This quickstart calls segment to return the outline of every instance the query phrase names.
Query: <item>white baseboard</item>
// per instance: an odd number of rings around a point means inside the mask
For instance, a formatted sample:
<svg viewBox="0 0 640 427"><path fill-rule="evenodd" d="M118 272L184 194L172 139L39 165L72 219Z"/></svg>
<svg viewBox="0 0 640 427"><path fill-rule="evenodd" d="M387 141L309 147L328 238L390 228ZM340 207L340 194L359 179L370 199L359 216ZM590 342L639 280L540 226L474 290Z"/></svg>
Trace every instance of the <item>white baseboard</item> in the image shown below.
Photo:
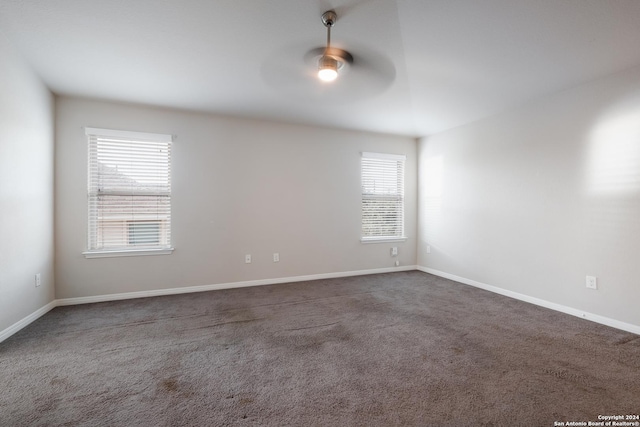
<svg viewBox="0 0 640 427"><path fill-rule="evenodd" d="M61 299L57 299L57 306L64 306L129 299L189 293L227 289L267 285L335 278L403 271L407 271L416 270L416 265L405 266L364 270L340 272L288 277L256 280L216 284L196 286L164 289L93 296Z"/></svg>
<svg viewBox="0 0 640 427"><path fill-rule="evenodd" d="M5 329L0 332L0 343L30 324L57 306L57 302L58 301L54 300L22 319Z"/></svg>
<svg viewBox="0 0 640 427"><path fill-rule="evenodd" d="M502 295L519 300L574 316L625 331L640 335L640 326L623 322L603 316L598 315L530 296L472 280L427 267L417 266L417 270L445 278Z"/></svg>
<svg viewBox="0 0 640 427"><path fill-rule="evenodd" d="M623 322L526 295L504 289L426 267L412 265L407 266L329 273L247 281L187 287L123 293L73 298L58 299L51 302L2 331L0 331L0 343L42 316L57 306L63 306L120 300L198 292L226 289L308 281L394 272L417 270L445 278L519 300L568 314L608 326L640 335L640 326Z"/></svg>
<svg viewBox="0 0 640 427"><path fill-rule="evenodd" d="M148 297L169 295L246 287L307 281L384 273L416 270L416 265L404 266L364 270L317 274L311 275L278 278L227 283L197 286L133 292L83 297L59 299L54 300L26 317L0 332L0 342L5 340L57 306L63 306L121 300Z"/></svg>

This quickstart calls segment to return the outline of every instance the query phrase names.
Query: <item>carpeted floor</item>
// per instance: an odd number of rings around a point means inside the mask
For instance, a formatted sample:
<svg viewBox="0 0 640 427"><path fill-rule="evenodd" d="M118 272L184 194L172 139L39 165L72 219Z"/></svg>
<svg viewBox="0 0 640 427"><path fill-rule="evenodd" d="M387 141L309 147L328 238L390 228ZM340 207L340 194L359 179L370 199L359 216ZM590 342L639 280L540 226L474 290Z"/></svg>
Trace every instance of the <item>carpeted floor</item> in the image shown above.
<svg viewBox="0 0 640 427"><path fill-rule="evenodd" d="M189 294L57 308L0 345L0 426L433 426L553 426L555 422L598 421L598 416L640 414L640 337L426 274L416 271Z"/></svg>

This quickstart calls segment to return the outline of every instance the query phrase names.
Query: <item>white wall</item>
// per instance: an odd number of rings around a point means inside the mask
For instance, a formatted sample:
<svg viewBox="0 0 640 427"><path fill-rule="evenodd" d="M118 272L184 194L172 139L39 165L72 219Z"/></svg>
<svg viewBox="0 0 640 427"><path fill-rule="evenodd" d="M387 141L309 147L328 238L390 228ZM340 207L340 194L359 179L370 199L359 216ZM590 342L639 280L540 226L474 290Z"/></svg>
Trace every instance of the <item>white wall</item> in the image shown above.
<svg viewBox="0 0 640 427"><path fill-rule="evenodd" d="M56 100L56 294L58 298L67 298L264 279L392 267L396 258L390 257L390 246L399 246L401 265L416 265L416 230L417 190L416 141L410 138L225 117L196 113L61 97ZM85 260L87 218L87 150L83 126L172 134L177 136L172 153L173 181L172 238L175 249L173 255ZM360 244L360 154L361 150L406 154L406 218L408 242L392 244ZM244 264L244 254L253 254L253 264ZM272 263L272 252L280 252L280 263Z"/></svg>
<svg viewBox="0 0 640 427"><path fill-rule="evenodd" d="M0 332L54 300L53 235L53 134L54 116L52 95L0 33ZM34 277L36 273L41 273L42 285L36 289Z"/></svg>
<svg viewBox="0 0 640 427"><path fill-rule="evenodd" d="M423 139L419 143L419 209L418 264L425 267L634 325L640 325L640 131L640 67L554 95L506 113ZM596 292L585 288L585 275L597 275L599 288Z"/></svg>

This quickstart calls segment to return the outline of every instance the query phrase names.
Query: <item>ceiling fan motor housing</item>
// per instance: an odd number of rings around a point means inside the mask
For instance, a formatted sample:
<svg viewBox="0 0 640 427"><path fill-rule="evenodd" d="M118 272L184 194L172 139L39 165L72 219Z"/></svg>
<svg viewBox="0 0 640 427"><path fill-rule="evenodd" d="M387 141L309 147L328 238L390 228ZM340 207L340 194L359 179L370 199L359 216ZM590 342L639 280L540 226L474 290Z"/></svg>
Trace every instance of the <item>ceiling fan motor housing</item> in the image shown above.
<svg viewBox="0 0 640 427"><path fill-rule="evenodd" d="M332 56L325 54L318 60L318 64L320 69L328 68L333 69L337 71L342 66L336 58Z"/></svg>

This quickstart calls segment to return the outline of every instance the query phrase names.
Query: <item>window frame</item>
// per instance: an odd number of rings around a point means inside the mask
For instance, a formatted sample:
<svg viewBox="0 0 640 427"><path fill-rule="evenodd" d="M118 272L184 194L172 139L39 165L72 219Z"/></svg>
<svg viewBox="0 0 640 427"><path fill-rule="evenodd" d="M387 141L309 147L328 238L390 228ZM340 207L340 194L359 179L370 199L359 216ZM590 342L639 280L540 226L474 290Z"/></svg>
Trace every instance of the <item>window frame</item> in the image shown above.
<svg viewBox="0 0 640 427"><path fill-rule="evenodd" d="M406 155L372 152L362 152L360 160L361 194L361 222L360 239L361 243L375 243L398 242L403 242L407 240L406 231L406 199L404 189L405 185L406 167ZM364 204L366 195L364 181L364 159L373 159L392 162L396 162L396 165L401 165L402 180L398 184L396 191L396 197L399 197L401 201L401 232L395 235L386 235L364 236L364 223L365 211Z"/></svg>
<svg viewBox="0 0 640 427"><path fill-rule="evenodd" d="M96 258L153 255L170 255L174 250L171 239L171 192L171 147L173 140L173 135L85 127L88 165L87 176L87 233L86 240L87 250L82 253L87 258ZM166 212L167 217L166 224L161 224L163 220L151 218L143 219L123 218L119 219L123 224L124 243L120 246L108 247L98 247L97 240L92 240L91 235L96 236L101 230L96 223L97 219L93 217L92 208L95 209L96 198L100 193L100 189L95 190L96 182L102 175L92 170L92 156L98 156L97 147L92 148L92 137L96 142L102 138L113 138L120 139L124 142L158 143L166 145L167 149L166 158L166 181L164 191L147 191L131 190L131 196L154 196L163 195L167 197L169 206ZM147 223L154 222L158 223L158 244L140 245L134 245L130 243L130 225L137 223ZM138 167L148 167L144 162L138 162ZM162 242L162 233L166 233L166 241ZM114 193L118 191L111 189Z"/></svg>

